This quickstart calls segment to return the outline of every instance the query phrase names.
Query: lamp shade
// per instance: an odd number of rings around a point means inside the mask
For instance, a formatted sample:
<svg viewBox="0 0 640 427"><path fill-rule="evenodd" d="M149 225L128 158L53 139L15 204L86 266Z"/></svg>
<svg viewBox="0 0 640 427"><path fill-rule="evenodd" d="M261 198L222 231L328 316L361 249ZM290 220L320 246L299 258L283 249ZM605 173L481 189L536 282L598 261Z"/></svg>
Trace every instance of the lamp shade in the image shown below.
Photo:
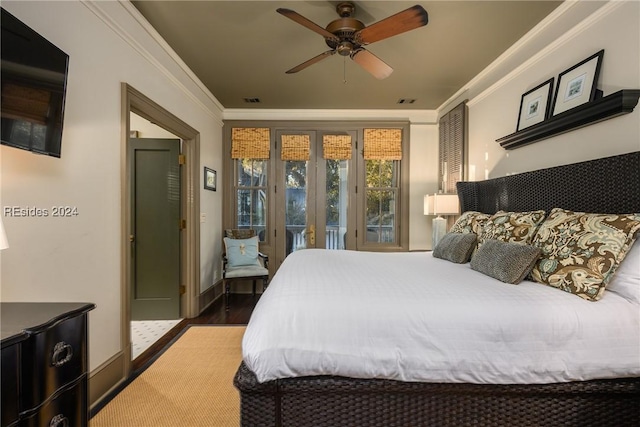
<svg viewBox="0 0 640 427"><path fill-rule="evenodd" d="M5 231L2 220L0 217L0 250L2 250L8 248L9 246Z"/></svg>
<svg viewBox="0 0 640 427"><path fill-rule="evenodd" d="M424 215L457 215L459 212L459 202L457 194L434 194L432 195L425 196L424 207Z"/></svg>

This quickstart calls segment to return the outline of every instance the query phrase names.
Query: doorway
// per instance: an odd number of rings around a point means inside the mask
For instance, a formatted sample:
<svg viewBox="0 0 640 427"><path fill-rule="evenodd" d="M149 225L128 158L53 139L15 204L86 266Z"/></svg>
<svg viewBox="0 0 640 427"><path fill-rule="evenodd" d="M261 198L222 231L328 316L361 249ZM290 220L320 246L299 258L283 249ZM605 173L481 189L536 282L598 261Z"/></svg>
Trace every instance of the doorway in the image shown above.
<svg viewBox="0 0 640 427"><path fill-rule="evenodd" d="M344 250L352 245L348 231L355 228L355 214L356 208L354 192L349 192L350 185L355 178L354 168L350 159L354 158L356 131L341 131L321 130L306 131L276 130L277 157L281 163L276 169L277 186L285 190L276 193L276 213L275 228L276 236L285 236L285 239L275 239L276 262L278 266L291 253L301 249L318 248L337 250Z"/></svg>
<svg viewBox="0 0 640 427"><path fill-rule="evenodd" d="M129 85L122 83L123 161L122 174L123 214L122 245L122 280L123 286L121 295L122 315L121 331L123 354L124 372L131 373L132 347L131 323L134 317L134 306L130 296L136 291L132 278L136 268L131 236L132 226L135 222L131 184L135 182L131 174L131 164L135 158L129 150L129 140L132 135L131 112L152 123L182 141L182 155L183 163L178 172L179 178L171 183L171 192L178 195L179 231L177 254L178 264L178 280L180 288L175 288L179 303L172 309L179 314L168 317L194 317L198 315L198 301L200 282L199 238L200 231L199 216L199 187L200 178L199 155L199 133L182 121ZM186 194L190 197L180 197Z"/></svg>

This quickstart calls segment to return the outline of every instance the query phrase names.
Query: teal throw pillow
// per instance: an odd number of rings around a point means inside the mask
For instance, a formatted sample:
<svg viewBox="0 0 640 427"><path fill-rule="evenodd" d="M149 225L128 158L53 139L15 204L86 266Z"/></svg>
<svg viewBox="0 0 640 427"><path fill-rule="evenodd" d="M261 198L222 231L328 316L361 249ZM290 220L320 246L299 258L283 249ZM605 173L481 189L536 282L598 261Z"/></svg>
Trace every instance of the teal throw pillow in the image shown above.
<svg viewBox="0 0 640 427"><path fill-rule="evenodd" d="M259 265L258 256L258 248L259 240L257 236L246 239L233 239L225 237L224 240L226 250L227 266L232 267L242 266Z"/></svg>

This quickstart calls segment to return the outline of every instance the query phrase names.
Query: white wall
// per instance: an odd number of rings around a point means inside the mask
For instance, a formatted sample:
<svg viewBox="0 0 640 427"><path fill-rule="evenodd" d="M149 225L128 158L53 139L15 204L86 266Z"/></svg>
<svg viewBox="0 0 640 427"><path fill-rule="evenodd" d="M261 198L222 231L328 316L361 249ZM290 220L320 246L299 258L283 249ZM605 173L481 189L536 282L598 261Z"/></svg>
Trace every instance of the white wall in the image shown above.
<svg viewBox="0 0 640 427"><path fill-rule="evenodd" d="M469 102L469 118L470 164L476 168L476 179L484 179L485 170L490 178L547 167L577 162L640 150L640 106L632 113L595 124L512 150L503 150L495 140L516 130L521 95L551 77L555 77L554 88L560 73L603 48L604 54L598 88L603 90L605 96L622 89L640 89L640 1L610 2L605 4L590 2L567 3L561 7L562 13L548 22L544 32L527 36L515 54L530 59L514 68L507 68L508 58L493 67L494 71L502 67L502 78L484 90L482 78L466 90L474 96ZM560 34L557 40L548 40L549 34ZM580 16L583 20L578 22L574 16ZM591 13L585 17L585 7ZM541 43L541 39L547 40L547 45ZM564 26L564 33L559 31Z"/></svg>
<svg viewBox="0 0 640 427"><path fill-rule="evenodd" d="M12 246L1 253L2 264L0 288L2 301L94 301L98 308L90 313L90 369L94 369L120 351L121 278L121 83L125 81L201 133L201 164L221 170L221 107L209 93L165 51L139 19L132 5L115 2L44 1L40 2L3 1L1 6L70 55L62 153L61 159L37 155L5 146L1 146L1 205L49 209L53 206L64 205L76 207L79 215L66 218L2 217ZM208 192L200 190L201 211L207 213L207 222L201 225L201 290L211 286L213 278L213 261L220 258L220 248L212 243L221 241L221 192Z"/></svg>

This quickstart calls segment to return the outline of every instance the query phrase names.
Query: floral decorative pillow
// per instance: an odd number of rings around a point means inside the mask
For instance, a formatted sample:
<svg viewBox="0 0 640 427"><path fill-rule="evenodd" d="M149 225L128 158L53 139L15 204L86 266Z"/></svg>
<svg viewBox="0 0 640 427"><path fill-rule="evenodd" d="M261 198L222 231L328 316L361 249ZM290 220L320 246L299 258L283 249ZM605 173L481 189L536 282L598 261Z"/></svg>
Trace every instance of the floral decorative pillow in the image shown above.
<svg viewBox="0 0 640 427"><path fill-rule="evenodd" d="M587 300L596 301L601 298L607 284L633 244L640 226L640 214L598 214L575 212L554 208L549 216L541 226L534 239L533 244L541 249L541 256L531 272L531 276L535 281L552 286L577 295Z"/></svg>
<svg viewBox="0 0 640 427"><path fill-rule="evenodd" d="M539 211L521 212L507 212L501 211L491 216L484 226L478 242L478 248L487 240L496 240L504 242L508 242L526 244L531 244L534 236L539 227L543 222L545 218L545 210L537 210Z"/></svg>
<svg viewBox="0 0 640 427"><path fill-rule="evenodd" d="M450 231L452 233L460 233L465 234L470 233L474 233L480 237L483 227L486 222L490 217L490 215L479 212L473 211L466 211L459 217L452 227Z"/></svg>

